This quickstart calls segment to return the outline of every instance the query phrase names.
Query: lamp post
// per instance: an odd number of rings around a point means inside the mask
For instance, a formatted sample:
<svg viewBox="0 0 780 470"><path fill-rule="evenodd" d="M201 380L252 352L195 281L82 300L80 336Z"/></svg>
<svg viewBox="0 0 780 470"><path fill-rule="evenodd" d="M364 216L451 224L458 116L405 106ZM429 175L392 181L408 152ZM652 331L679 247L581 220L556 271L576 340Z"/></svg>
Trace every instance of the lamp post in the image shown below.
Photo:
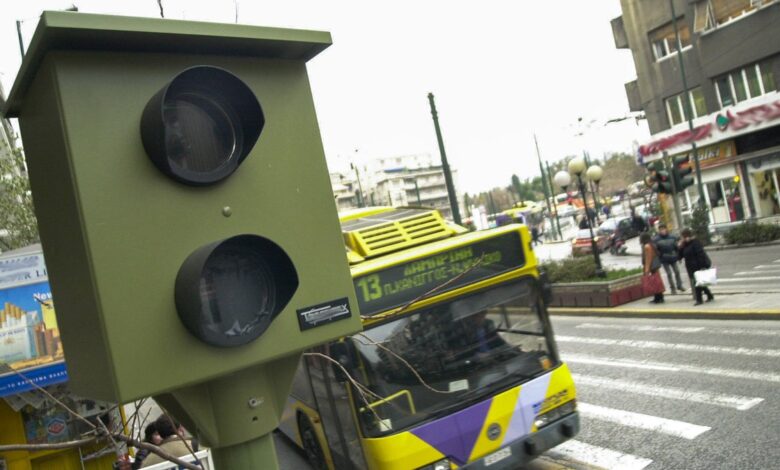
<svg viewBox="0 0 780 470"><path fill-rule="evenodd" d="M594 187L593 194L594 204L594 208L596 212L596 217L598 218L600 212L599 191L599 184L601 179L603 175L603 169L598 165L593 165L587 168L586 177L593 183Z"/></svg>
<svg viewBox="0 0 780 470"><path fill-rule="evenodd" d="M593 230L593 220L587 206L587 197L584 183L582 177L586 170L586 163L583 157L576 157L568 163L568 169L570 174L576 177L578 187L584 204L585 212L588 222L592 250L596 267L596 275L599 277L606 277L606 274L602 266ZM556 176L556 182L561 173L560 171ZM600 168L593 173L600 173Z"/></svg>

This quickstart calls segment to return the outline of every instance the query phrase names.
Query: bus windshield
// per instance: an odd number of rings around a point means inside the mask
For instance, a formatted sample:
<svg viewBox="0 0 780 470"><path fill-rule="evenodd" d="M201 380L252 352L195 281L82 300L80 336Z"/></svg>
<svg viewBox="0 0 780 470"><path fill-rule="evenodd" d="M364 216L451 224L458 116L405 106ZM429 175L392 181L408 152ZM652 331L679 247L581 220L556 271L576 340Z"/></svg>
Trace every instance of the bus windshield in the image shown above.
<svg viewBox="0 0 780 470"><path fill-rule="evenodd" d="M434 306L367 330L351 338L354 348L350 364L352 377L372 393L361 393L353 387L353 396L364 433L368 437L376 437L399 431L432 418L443 416L540 374L552 367L557 361L551 351L547 333L541 314L538 292L532 279L528 278Z"/></svg>

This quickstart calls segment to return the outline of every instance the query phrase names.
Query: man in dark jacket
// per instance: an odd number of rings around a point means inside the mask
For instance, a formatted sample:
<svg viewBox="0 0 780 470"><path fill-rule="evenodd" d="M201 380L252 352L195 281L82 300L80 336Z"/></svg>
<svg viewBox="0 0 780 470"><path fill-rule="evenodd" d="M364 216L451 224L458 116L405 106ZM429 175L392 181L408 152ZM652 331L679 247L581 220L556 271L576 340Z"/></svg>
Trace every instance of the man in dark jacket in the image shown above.
<svg viewBox="0 0 780 470"><path fill-rule="evenodd" d="M694 286L694 290L696 302L695 305L702 305L702 294L706 293L708 302L714 300L714 297L707 286L696 286L694 276L695 271L697 271L711 268L711 262L705 251L701 242L694 238L690 229L686 228L681 232L682 240L680 241L678 251L680 258L684 259L691 285Z"/></svg>
<svg viewBox="0 0 780 470"><path fill-rule="evenodd" d="M681 292L685 291L681 279L680 273L677 265L678 259L678 238L669 233L667 226L663 223L658 225L658 233L652 241L656 246L662 265L664 268L673 296L679 289ZM675 274L673 279L672 272Z"/></svg>

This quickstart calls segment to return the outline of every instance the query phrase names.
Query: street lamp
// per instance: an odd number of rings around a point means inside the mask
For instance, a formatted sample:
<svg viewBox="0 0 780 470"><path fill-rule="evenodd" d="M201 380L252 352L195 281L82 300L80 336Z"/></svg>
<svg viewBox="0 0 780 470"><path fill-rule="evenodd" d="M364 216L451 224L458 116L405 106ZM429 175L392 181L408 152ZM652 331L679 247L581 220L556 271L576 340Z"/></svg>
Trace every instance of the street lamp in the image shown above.
<svg viewBox="0 0 780 470"><path fill-rule="evenodd" d="M599 184L601 179L603 175L603 169L598 165L593 165L588 168L586 172L586 176L589 180L593 182L595 189L593 192L594 203L594 207L598 218L598 214L600 213L600 207Z"/></svg>
<svg viewBox="0 0 780 470"><path fill-rule="evenodd" d="M606 277L605 271L603 270L593 230L593 220L587 206L587 198L583 181L582 176L586 171L586 163L583 157L576 157L568 163L569 173L576 177L579 191L583 201L585 213L588 221L588 226L590 233L591 245L596 267L596 275L599 277ZM593 170L594 175L597 174L600 180L602 172L600 168ZM555 176L557 181L558 175Z"/></svg>

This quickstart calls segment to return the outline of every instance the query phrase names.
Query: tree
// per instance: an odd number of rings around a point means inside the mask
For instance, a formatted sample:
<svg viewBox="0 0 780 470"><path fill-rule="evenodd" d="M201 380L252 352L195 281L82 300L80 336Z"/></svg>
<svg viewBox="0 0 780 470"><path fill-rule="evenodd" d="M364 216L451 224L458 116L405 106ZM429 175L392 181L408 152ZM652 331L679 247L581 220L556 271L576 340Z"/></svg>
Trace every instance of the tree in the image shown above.
<svg viewBox="0 0 780 470"><path fill-rule="evenodd" d="M34 210L31 190L22 148L11 146L4 141L0 141L0 191L0 246L4 251L23 247L39 242L37 223Z"/></svg>

